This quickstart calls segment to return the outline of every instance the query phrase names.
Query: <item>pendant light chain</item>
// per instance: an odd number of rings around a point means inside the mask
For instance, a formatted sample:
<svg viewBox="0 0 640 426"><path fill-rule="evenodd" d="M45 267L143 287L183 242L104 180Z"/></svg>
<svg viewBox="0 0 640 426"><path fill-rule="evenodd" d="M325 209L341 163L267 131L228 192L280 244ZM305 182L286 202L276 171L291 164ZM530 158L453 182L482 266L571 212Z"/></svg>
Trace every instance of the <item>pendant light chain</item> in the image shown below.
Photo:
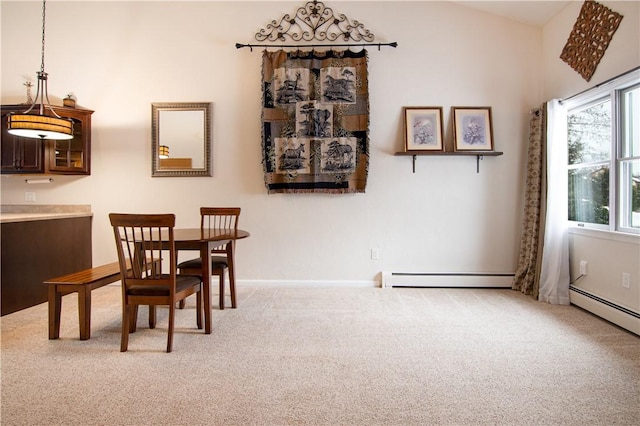
<svg viewBox="0 0 640 426"><path fill-rule="evenodd" d="M42 34L41 55L41 72L44 73L44 69L45 47L45 29L46 7L46 0L43 0L42 11Z"/></svg>
<svg viewBox="0 0 640 426"><path fill-rule="evenodd" d="M41 57L41 69L37 73L37 77L38 83L36 96L31 106L23 113L16 113L12 112L7 115L7 130L10 134L26 138L35 138L43 140L47 139L58 140L67 140L74 139L73 120L69 118L63 118L56 112L49 101L47 83L48 75L44 70L45 42L46 0L42 1L42 34ZM29 113L38 105L38 114ZM45 107L52 113L48 116L45 112Z"/></svg>

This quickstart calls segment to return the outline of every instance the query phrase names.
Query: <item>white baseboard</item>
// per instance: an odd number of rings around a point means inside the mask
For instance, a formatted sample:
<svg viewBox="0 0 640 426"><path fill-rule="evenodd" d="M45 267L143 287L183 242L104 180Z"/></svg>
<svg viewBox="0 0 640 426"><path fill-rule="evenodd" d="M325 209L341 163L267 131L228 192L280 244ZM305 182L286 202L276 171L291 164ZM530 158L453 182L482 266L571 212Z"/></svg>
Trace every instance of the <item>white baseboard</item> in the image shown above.
<svg viewBox="0 0 640 426"><path fill-rule="evenodd" d="M381 272L382 281L373 280L369 281L363 280L340 281L326 280L239 280L237 284L251 287L292 288L365 288L380 287L384 288L399 287L445 287L512 288L513 273L490 273L446 274L410 274L387 272Z"/></svg>
<svg viewBox="0 0 640 426"><path fill-rule="evenodd" d="M329 280L238 280L236 284L240 286L253 287L286 288L367 288L380 287L381 285L379 281L353 280L349 281L341 280L337 281Z"/></svg>
<svg viewBox="0 0 640 426"><path fill-rule="evenodd" d="M342 280L338 281L328 280L237 280L237 286L253 287L276 288L370 288L381 287L380 281L368 281L364 280L360 281L353 280L349 281ZM107 285L120 287L121 283L122 282L118 281ZM213 285L218 286L217 282L214 278Z"/></svg>
<svg viewBox="0 0 640 426"><path fill-rule="evenodd" d="M389 272L382 271L382 288L395 287L455 287L466 288L471 287L484 288L511 288L514 274L509 272L504 273L498 272L456 273L411 273Z"/></svg>
<svg viewBox="0 0 640 426"><path fill-rule="evenodd" d="M580 289L570 288L570 302L608 321L634 333L640 336L640 319L635 315L639 314L630 311L628 313L618 307L614 304Z"/></svg>

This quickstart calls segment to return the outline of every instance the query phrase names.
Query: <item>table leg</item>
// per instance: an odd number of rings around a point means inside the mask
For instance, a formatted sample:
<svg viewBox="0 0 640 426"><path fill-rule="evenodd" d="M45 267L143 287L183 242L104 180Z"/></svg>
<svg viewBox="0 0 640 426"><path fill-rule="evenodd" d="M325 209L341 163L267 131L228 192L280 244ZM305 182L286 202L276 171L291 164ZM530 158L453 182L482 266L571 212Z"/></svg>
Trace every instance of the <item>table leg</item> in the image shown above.
<svg viewBox="0 0 640 426"><path fill-rule="evenodd" d="M229 282L231 301L231 305L233 309L237 307L236 299L235 272L235 258L234 254L235 246L235 241L230 241L227 245L227 256L229 276Z"/></svg>
<svg viewBox="0 0 640 426"><path fill-rule="evenodd" d="M203 289L204 305L205 327L205 333L210 335L212 331L211 316L212 311L211 298L211 262L210 260L212 248L210 242L202 242L200 249L200 257L202 260L202 275Z"/></svg>

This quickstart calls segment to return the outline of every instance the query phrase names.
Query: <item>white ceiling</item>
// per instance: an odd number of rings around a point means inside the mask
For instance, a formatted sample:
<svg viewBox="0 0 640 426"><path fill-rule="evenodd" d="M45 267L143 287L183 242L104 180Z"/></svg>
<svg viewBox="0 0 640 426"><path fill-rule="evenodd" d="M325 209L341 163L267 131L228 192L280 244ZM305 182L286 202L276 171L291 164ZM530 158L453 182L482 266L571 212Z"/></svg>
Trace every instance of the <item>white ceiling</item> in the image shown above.
<svg viewBox="0 0 640 426"><path fill-rule="evenodd" d="M473 8L515 20L524 23L536 26L542 26L558 13L572 1L583 1L581 0L510 0L488 1L468 0L464 1L456 0L450 0L458 3Z"/></svg>
<svg viewBox="0 0 640 426"><path fill-rule="evenodd" d="M479 0L448 0L459 4L528 24L541 27L546 23L572 1L582 2L585 0L495 0L491 1ZM337 0L340 1L365 1L369 2L374 1L442 1L440 0ZM307 0L278 0L284 2L292 2L299 3L301 6L306 4ZM328 7L332 7L332 0L324 0L323 3ZM234 0L237 1L273 1L271 0ZM86 1L105 1L103 0L83 0ZM156 0L136 0L139 1L158 1ZM227 0L207 0L210 1L229 1ZM120 0L106 0L109 1L122 1ZM64 1L62 0L50 0L53 1Z"/></svg>
<svg viewBox="0 0 640 426"><path fill-rule="evenodd" d="M541 27L545 24L572 1L582 2L585 0L495 0L491 1L479 0L447 0L466 6L528 24ZM437 1L442 0L338 0L342 1ZM301 3L303 6L307 0L280 0L280 1ZM324 0L323 2L327 7L332 7L332 0ZM272 1L270 0L234 0L237 1ZM224 1L222 0L208 0L211 1Z"/></svg>

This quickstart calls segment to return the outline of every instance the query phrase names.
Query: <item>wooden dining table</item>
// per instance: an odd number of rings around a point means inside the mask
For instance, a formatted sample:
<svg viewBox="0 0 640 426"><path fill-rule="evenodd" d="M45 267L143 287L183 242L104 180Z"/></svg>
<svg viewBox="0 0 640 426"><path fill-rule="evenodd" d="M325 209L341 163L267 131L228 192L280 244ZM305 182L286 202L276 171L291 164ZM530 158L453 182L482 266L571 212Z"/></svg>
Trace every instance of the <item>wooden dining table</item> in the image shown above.
<svg viewBox="0 0 640 426"><path fill-rule="evenodd" d="M235 271L235 256L233 252L235 248L235 241L249 237L250 233L242 229L234 230L211 228L213 229L190 228L174 228L173 232L175 245L177 251L191 250L198 250L201 259L206 259L210 258L212 250L227 243L227 255L230 263L228 268ZM211 316L212 309L211 296L211 262L202 261L202 268L203 292L204 299L205 319L205 333L210 335L212 331Z"/></svg>

